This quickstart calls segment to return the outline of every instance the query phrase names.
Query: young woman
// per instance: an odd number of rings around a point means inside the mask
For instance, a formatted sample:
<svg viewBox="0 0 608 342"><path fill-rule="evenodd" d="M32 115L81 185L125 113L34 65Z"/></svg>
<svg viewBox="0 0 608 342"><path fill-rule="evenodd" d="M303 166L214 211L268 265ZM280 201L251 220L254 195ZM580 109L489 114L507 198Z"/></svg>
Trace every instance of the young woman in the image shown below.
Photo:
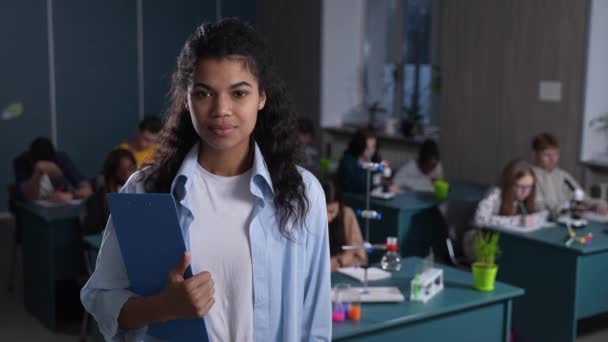
<svg viewBox="0 0 608 342"><path fill-rule="evenodd" d="M365 193L367 189L367 171L360 167L358 163L365 162L381 162L378 152L377 145L377 138L375 133L370 130L359 130L352 137L347 149L344 153L339 164L337 174L340 186L345 192L358 193ZM376 171L372 176L370 187L370 191L381 184L381 179ZM389 192L395 192L397 189L392 184L388 188Z"/></svg>
<svg viewBox="0 0 608 342"><path fill-rule="evenodd" d="M341 246L348 245L362 245L363 240L359 225L353 209L344 204L340 191L331 179L324 179L322 185L326 198L327 212L329 227L329 238L331 261L331 268L332 272L336 271L338 267L348 267L356 264L363 265L366 261L366 254L364 250L348 251L344 251Z"/></svg>
<svg viewBox="0 0 608 342"><path fill-rule="evenodd" d="M95 234L100 232L104 229L109 216L109 209L107 203L107 194L113 192L119 192L131 175L135 172L137 163L135 157L129 150L121 149L115 149L109 153L104 162L103 169L103 174L96 178L93 187L93 195L88 198L83 209L82 218L82 226L84 234Z"/></svg>
<svg viewBox="0 0 608 342"><path fill-rule="evenodd" d="M507 164L503 170L500 187L492 189L489 193L479 204L475 217L475 224L480 227L499 226L506 226L510 227L519 226L523 228L540 225L547 221L548 214L547 210L537 210L535 190L535 177L531 167L528 163L522 160L515 160Z"/></svg>
<svg viewBox="0 0 608 342"><path fill-rule="evenodd" d="M110 340L146 340L146 325L176 319L204 317L210 341L329 341L331 337L330 262L325 200L322 188L314 176L293 163L296 154L295 117L283 85L272 67L266 45L253 29L235 19L225 19L216 24L205 24L199 27L186 42L178 58L176 71L173 76L171 104L153 165L131 177L124 192L162 192L174 194L188 252L169 274L166 289L155 295L141 298L128 290L129 283L111 219L106 229L95 272L80 294L83 304L96 319L103 334ZM182 275L189 265L192 269L194 277L185 280Z"/></svg>

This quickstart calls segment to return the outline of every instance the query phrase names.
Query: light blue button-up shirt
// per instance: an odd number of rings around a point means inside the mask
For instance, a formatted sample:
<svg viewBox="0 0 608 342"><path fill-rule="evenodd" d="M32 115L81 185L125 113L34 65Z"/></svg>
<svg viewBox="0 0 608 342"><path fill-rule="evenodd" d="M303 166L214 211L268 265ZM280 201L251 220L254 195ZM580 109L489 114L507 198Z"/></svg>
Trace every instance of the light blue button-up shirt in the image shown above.
<svg viewBox="0 0 608 342"><path fill-rule="evenodd" d="M273 198L274 194L271 179L261 152L256 144L250 187L250 191L256 198L254 214L249 227L253 277L253 315L254 341L329 341L331 337L331 308L330 259L328 239L328 226L324 192L315 177L306 170L299 168L310 205L301 228L288 223L288 229L292 229L293 241L288 240L279 233ZM94 316L102 333L108 341L154 341L152 337L146 335L146 328L128 331L120 329L117 321L121 309L126 301L135 294L129 290L129 281L111 218L106 227L95 271L81 292L81 300L86 309ZM172 193L175 197L186 248L204 248L204 246L190 246L189 227L197 210L191 207L189 192L192 186L191 177L195 172L199 145L195 145L185 158L172 184ZM138 172L131 177L122 191L128 193L143 193L144 189Z"/></svg>

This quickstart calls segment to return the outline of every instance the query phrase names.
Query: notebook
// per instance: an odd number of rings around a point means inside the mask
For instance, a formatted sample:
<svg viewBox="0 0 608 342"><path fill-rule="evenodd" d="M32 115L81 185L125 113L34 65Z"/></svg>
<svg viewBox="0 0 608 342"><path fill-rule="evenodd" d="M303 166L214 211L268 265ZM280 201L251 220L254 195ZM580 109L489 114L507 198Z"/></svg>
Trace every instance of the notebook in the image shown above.
<svg viewBox="0 0 608 342"><path fill-rule="evenodd" d="M339 268L336 270L340 273L355 279L362 282L364 281L364 269L359 267L347 267L345 268ZM375 267L369 267L368 270L368 281L376 281L383 280L391 278L391 273L380 269Z"/></svg>
<svg viewBox="0 0 608 342"><path fill-rule="evenodd" d="M336 289L332 289L332 302L335 302L338 297L340 302L378 303L396 303L403 302L405 298L399 288L395 287L381 287L371 286L366 288L360 287L353 287L345 289L340 289L338 292Z"/></svg>
<svg viewBox="0 0 608 342"><path fill-rule="evenodd" d="M108 202L114 226L131 285L130 290L137 294L145 296L156 294L165 288L169 271L182 259L186 249L173 196L169 194L137 194L109 193ZM147 334L167 341L208 341L208 336L203 318L190 320L177 320L149 325ZM192 276L192 272L189 267L183 277L188 278Z"/></svg>

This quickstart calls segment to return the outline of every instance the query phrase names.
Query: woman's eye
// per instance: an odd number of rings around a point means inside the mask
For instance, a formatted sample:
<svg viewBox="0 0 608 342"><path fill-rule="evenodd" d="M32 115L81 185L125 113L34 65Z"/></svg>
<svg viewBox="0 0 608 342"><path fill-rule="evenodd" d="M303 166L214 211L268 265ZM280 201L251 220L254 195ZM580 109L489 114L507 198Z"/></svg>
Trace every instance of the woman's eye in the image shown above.
<svg viewBox="0 0 608 342"><path fill-rule="evenodd" d="M192 94L196 97L199 98L207 97L211 96L211 93L207 91L199 90L201 91L196 91Z"/></svg>
<svg viewBox="0 0 608 342"><path fill-rule="evenodd" d="M233 93L234 95L234 96L238 97L242 97L248 94L247 93L247 92L243 90L238 90Z"/></svg>

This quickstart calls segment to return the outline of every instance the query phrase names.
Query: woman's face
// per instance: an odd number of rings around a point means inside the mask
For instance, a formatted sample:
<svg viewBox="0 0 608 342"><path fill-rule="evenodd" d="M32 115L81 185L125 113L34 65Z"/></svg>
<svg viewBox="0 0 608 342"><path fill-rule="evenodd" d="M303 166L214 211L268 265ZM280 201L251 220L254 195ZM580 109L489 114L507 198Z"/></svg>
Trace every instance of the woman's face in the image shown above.
<svg viewBox="0 0 608 342"><path fill-rule="evenodd" d="M328 203L327 204L327 209L328 223L330 223L336 218L339 213L339 203L336 201Z"/></svg>
<svg viewBox="0 0 608 342"><path fill-rule="evenodd" d="M128 158L121 158L120 162L119 163L116 176L117 176L117 182L122 185L126 183L129 177L134 173L136 169L136 165Z"/></svg>
<svg viewBox="0 0 608 342"><path fill-rule="evenodd" d="M520 178L515 182L513 190L515 195L515 198L520 201L524 201L530 194L534 185L534 178L529 174Z"/></svg>
<svg viewBox="0 0 608 342"><path fill-rule="evenodd" d="M249 139L255 127L258 111L264 108L266 97L264 93L260 93L258 81L245 65L244 59L238 56L228 58L218 59L204 59L197 62L193 77L193 82L188 89L187 100L187 106L195 129L205 146L204 147L212 150L225 152L238 151L248 151Z"/></svg>

